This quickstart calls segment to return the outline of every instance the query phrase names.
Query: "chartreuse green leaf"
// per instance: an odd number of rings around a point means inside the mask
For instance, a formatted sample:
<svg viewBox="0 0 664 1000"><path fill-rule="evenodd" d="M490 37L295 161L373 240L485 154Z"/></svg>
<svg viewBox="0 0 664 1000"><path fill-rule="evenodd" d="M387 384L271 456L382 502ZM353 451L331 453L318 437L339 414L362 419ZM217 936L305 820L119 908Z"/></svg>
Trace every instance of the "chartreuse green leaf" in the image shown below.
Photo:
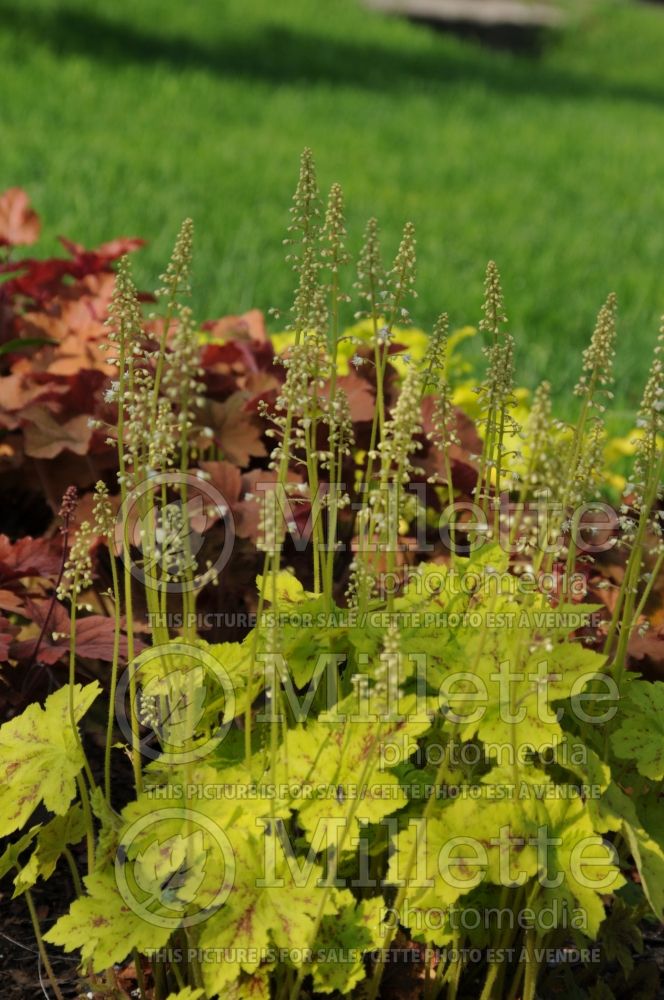
<svg viewBox="0 0 664 1000"><path fill-rule="evenodd" d="M266 768L265 761L262 756L250 759L248 766L243 763L227 765L222 761L217 767L205 760L164 770L158 761L146 770L146 792L126 807L122 814L125 826L164 808L185 806L210 819L230 836L241 835L247 830L253 833L257 830L257 819L267 815L287 819L290 814L291 800L286 788L272 788L270 773ZM181 822L175 817L159 823L163 839L174 836L181 827Z"/></svg>
<svg viewBox="0 0 664 1000"><path fill-rule="evenodd" d="M0 879L14 869L21 868L20 855L31 845L40 828L39 825L33 827L14 843L9 845L0 857Z"/></svg>
<svg viewBox="0 0 664 1000"><path fill-rule="evenodd" d="M76 778L84 765L83 752L70 721L69 687L63 687L47 698L43 708L38 704L32 704L19 716L6 723L0 729L0 835L4 836L23 826L36 807L42 802L48 810L60 816L65 814L76 793ZM99 684L95 681L85 687L75 684L73 694L75 719L79 722L101 690Z"/></svg>
<svg viewBox="0 0 664 1000"><path fill-rule="evenodd" d="M623 826L626 838L638 870L644 892L655 914L660 921L664 921L664 851L661 844L657 841L639 824L635 824L625 821Z"/></svg>
<svg viewBox="0 0 664 1000"><path fill-rule="evenodd" d="M38 836L37 851L40 876L46 880L52 875L65 846L79 844L85 835L85 823L82 807L77 803L63 816L57 816L42 828Z"/></svg>
<svg viewBox="0 0 664 1000"><path fill-rule="evenodd" d="M630 975L634 967L633 951L639 954L643 953L643 942L641 933L637 923L638 917L634 910L623 901L619 895L613 899L610 910L602 924L600 939L607 959L611 962L618 961L626 977Z"/></svg>
<svg viewBox="0 0 664 1000"><path fill-rule="evenodd" d="M133 874L136 884L146 895L141 905L150 907L153 900L170 907L174 904L187 905L195 900L205 877L205 866L207 854L203 829L196 829L189 833L176 833L164 840L154 839L143 850L139 850L134 860ZM184 815L182 821L183 830L186 830Z"/></svg>
<svg viewBox="0 0 664 1000"><path fill-rule="evenodd" d="M602 896L613 893L626 883L616 864L615 852L594 830L591 816L582 799L574 789L560 786L560 794L543 802L533 802L533 815L539 816L538 855L540 889L533 905L534 910L541 913L547 908L553 926L558 926L564 918L564 912L572 913L575 927L591 938L595 939L604 915Z"/></svg>
<svg viewBox="0 0 664 1000"><path fill-rule="evenodd" d="M594 829L599 833L619 830L622 823L622 817L612 809L610 797L607 793L611 786L611 769L586 743L575 737L566 734L565 739L556 747L556 758L564 768L574 774L579 779L578 784L586 800L586 807L590 814Z"/></svg>
<svg viewBox="0 0 664 1000"><path fill-rule="evenodd" d="M488 756L500 758L503 747L515 747L520 754L529 749L542 753L557 745L563 738L559 711L551 707L573 694L578 695L598 672L604 660L602 656L574 642L561 642L532 649L531 644L519 642L519 630L493 626L490 610L477 611L483 620L483 627L466 630L458 646L459 658L450 661L448 670L441 682L439 696L441 708L458 727L459 738L467 742L477 736L485 742ZM502 602L500 613L517 615L521 612L514 603ZM530 635L530 628L524 630L526 636Z"/></svg>
<svg viewBox="0 0 664 1000"><path fill-rule="evenodd" d="M622 830L639 873L644 894L659 920L664 920L664 850L662 845L661 830L657 821L660 817L660 808L655 800L648 810L644 810L639 802L639 812L632 798L625 793L613 782L608 788L600 803L601 811L605 818L605 829ZM648 830L644 825L644 820L649 823Z"/></svg>
<svg viewBox="0 0 664 1000"><path fill-rule="evenodd" d="M194 989L190 987L186 987L176 993L171 993L165 1000L202 1000L204 993L204 989Z"/></svg>
<svg viewBox="0 0 664 1000"><path fill-rule="evenodd" d="M28 861L20 870L14 882L15 888L14 896L19 895L34 884L39 877L46 880L52 875L65 847L80 842L85 834L85 823L81 806L77 803L63 816L56 816L38 832L36 848Z"/></svg>
<svg viewBox="0 0 664 1000"><path fill-rule="evenodd" d="M295 686L302 687L310 682L317 669L332 661L332 669L336 671L339 666L329 658L345 640L345 630L337 624L344 612L333 608L331 612L327 613L325 598L321 596L299 602L294 609L289 606L280 608L282 614L291 611L291 620L285 621L281 628L281 647L286 666Z"/></svg>
<svg viewBox="0 0 664 1000"><path fill-rule="evenodd" d="M200 766L192 772L192 784L181 784L176 770L173 775L173 785L147 791L122 811L122 828L118 832L118 855L125 859L120 875L126 882L127 891L147 918L176 925L186 917L198 919L202 911L218 905L221 891L233 876L235 847L246 834L243 828L228 829L232 839L224 829L224 823L230 828L242 809L233 802L227 809L216 797L218 772ZM173 792L172 797L165 797L161 791ZM200 785L194 784L194 777L203 779Z"/></svg>
<svg viewBox="0 0 664 1000"><path fill-rule="evenodd" d="M639 820L641 824L655 840L664 845L664 802L659 794L659 789L655 789L653 793L645 797L639 797L637 804Z"/></svg>
<svg viewBox="0 0 664 1000"><path fill-rule="evenodd" d="M140 908L135 910L126 903L119 891L114 874L108 871L88 875L84 881L88 894L74 901L68 913L60 918L43 937L49 943L61 946L67 952L79 950L83 963L90 963L93 971L99 973L115 963L123 961L135 947L142 952L158 949L165 946L172 931L170 927L146 919Z"/></svg>
<svg viewBox="0 0 664 1000"><path fill-rule="evenodd" d="M613 892L625 884L611 849L595 832L586 806L572 787L545 785L540 781L518 781L519 794L514 797L514 783L506 782L502 769L487 777L485 785L471 789L418 827L411 824L396 837L397 853L392 857L387 880L397 885L415 848L416 865L406 894L411 910L422 911L433 907L448 908L464 895L485 883L510 887L533 883L528 892L534 914L546 910L550 928L563 922L571 911L578 928L595 938L604 914L602 895Z"/></svg>
<svg viewBox="0 0 664 1000"><path fill-rule="evenodd" d="M255 975L263 962L269 960L275 949L293 949L293 964L301 963L304 949L311 938L322 897L319 882L324 873L319 866L291 858L290 863L275 837L273 863L265 862L265 851L272 849L265 842L274 835L268 829L260 839L247 833L235 842L235 876L226 902L202 924L199 942L201 949L210 949L211 959L203 964L203 978L208 995L229 995L230 984L236 984L243 974ZM334 914L336 910L331 893L324 912Z"/></svg>
<svg viewBox="0 0 664 1000"><path fill-rule="evenodd" d="M316 595L305 591L303 586L293 573L283 569L277 574L276 583L276 597L278 601L293 605L300 603ZM259 593L264 593L269 601L272 596L272 578L265 579L259 574L256 578L256 585Z"/></svg>
<svg viewBox="0 0 664 1000"><path fill-rule="evenodd" d="M252 974L241 973L238 979L227 987L223 994L224 1000L271 1000L272 994L269 975L274 964L263 964Z"/></svg>
<svg viewBox="0 0 664 1000"><path fill-rule="evenodd" d="M621 725L611 734L611 746L617 758L633 761L640 774L655 781L663 780L664 776L664 682L654 682L633 681L627 688L627 697L621 705Z"/></svg>
<svg viewBox="0 0 664 1000"><path fill-rule="evenodd" d="M103 868L112 863L115 857L118 845L118 839L121 823L118 816L108 803L101 789L97 787L90 795L91 810L98 821L95 856L95 868Z"/></svg>
<svg viewBox="0 0 664 1000"><path fill-rule="evenodd" d="M310 836L325 837L348 819L344 850L354 850L353 839L360 834L360 822L376 823L405 804L408 795L391 769L417 748L416 738L430 728L430 717L422 712L415 696L402 696L395 705L395 719L382 721L378 707L361 715L358 700L351 696L338 704L330 721L316 721L289 731L285 736L280 763L280 777L292 791L291 808L298 809L298 820Z"/></svg>
<svg viewBox="0 0 664 1000"><path fill-rule="evenodd" d="M380 896L358 902L349 891L344 890L335 896L338 913L323 918L316 941L315 958L312 968L315 993L349 994L357 984L365 978L366 972L363 953L379 947L382 942L384 927L381 922L385 904Z"/></svg>
<svg viewBox="0 0 664 1000"><path fill-rule="evenodd" d="M387 882L398 885L406 879L408 904L411 910L446 909L456 903L458 899L484 883L512 885L515 879L530 879L538 870L536 843L538 823L530 801L513 801L509 795L502 797L486 785L472 789L459 790L460 796L429 817L413 821L396 836L396 851L390 860ZM410 858L416 859L409 876L408 863Z"/></svg>
<svg viewBox="0 0 664 1000"><path fill-rule="evenodd" d="M12 898L16 898L21 895L35 884L39 876L39 864L36 850L24 865L19 870L14 880L14 892Z"/></svg>

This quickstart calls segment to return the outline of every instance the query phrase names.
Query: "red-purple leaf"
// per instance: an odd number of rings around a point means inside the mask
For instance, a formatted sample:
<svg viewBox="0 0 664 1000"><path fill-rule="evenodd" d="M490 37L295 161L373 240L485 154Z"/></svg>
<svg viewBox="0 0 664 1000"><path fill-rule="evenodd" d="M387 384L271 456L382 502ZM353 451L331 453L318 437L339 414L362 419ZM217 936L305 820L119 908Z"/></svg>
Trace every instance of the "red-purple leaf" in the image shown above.
<svg viewBox="0 0 664 1000"><path fill-rule="evenodd" d="M7 190L0 197L0 243L7 245L26 245L34 243L38 240L40 233L40 222L36 212L32 209L27 195L21 188L15 187Z"/></svg>

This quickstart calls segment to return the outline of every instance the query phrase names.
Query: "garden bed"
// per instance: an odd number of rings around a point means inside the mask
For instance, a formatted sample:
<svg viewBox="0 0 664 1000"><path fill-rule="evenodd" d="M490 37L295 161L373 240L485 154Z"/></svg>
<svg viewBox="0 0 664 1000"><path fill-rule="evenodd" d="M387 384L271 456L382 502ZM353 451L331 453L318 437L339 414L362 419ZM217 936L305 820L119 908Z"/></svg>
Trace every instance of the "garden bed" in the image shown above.
<svg viewBox="0 0 664 1000"><path fill-rule="evenodd" d="M548 381L531 396L518 385L499 269L489 261L478 326L451 330L444 312L428 333L412 324L416 263L415 229L407 222L392 264L384 263L377 222L369 220L355 267L350 267L342 190L337 183L321 201L312 153L303 151L286 244L297 283L287 328L269 334L259 311L198 324L190 307L193 224L185 219L155 294L138 292L130 261L142 241L123 237L90 251L65 239L60 258L19 256L39 235L39 221L22 190L0 197L1 268L0 410L5 494L21 486L23 503L0 538L0 702L5 720L0 730L0 873L11 902L3 953L8 997L40 989L64 1000L78 992L99 1000L308 1000L313 997L425 1000L657 997L664 895L663 787L664 783L664 538L664 329L657 339L634 430L626 439L609 437L606 414L613 396L618 303L612 292L602 304L578 365L571 424L556 417ZM463 346L480 338L485 370L475 372ZM352 327L339 321L352 292L359 312ZM24 902L39 954L27 942Z"/></svg>

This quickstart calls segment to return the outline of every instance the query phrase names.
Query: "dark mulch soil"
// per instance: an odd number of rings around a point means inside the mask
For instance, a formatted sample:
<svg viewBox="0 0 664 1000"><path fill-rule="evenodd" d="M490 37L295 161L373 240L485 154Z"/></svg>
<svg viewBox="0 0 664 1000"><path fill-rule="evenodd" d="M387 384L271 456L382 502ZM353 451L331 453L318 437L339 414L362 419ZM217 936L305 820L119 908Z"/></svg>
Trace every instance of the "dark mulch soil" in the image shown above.
<svg viewBox="0 0 664 1000"><path fill-rule="evenodd" d="M2 899L3 918L0 930L0 995L3 1000L33 1000L45 996L51 998L52 994L34 939L32 927L25 900L21 898L10 900L10 884L8 880ZM32 891L42 930L46 931L68 907L68 901L74 897L74 889L68 872L58 870L47 883L39 882ZM48 954L64 996L69 1000L80 996L77 956L64 956L59 949L48 948Z"/></svg>

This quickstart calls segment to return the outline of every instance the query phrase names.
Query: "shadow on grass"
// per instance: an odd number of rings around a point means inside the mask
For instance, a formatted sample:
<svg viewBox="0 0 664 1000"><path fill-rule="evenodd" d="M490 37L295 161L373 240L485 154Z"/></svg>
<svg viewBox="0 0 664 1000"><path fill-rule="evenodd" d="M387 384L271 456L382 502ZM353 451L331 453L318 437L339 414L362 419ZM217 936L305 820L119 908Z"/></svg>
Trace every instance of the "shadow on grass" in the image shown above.
<svg viewBox="0 0 664 1000"><path fill-rule="evenodd" d="M269 24L249 38L230 35L204 42L187 36L152 33L128 23L119 24L100 13L66 6L52 11L30 9L0 0L0 17L5 23L4 30L46 47L61 56L82 55L114 65L150 63L167 65L175 73L195 69L224 77L255 80L276 85L323 83L387 91L415 85L438 88L470 81L495 90L513 94L536 93L554 99L591 98L640 102L664 107L664 87L607 81L588 75L564 73L525 57L506 59L479 47L427 49L417 52L402 51L396 46L367 44L354 38L334 39L321 34Z"/></svg>

